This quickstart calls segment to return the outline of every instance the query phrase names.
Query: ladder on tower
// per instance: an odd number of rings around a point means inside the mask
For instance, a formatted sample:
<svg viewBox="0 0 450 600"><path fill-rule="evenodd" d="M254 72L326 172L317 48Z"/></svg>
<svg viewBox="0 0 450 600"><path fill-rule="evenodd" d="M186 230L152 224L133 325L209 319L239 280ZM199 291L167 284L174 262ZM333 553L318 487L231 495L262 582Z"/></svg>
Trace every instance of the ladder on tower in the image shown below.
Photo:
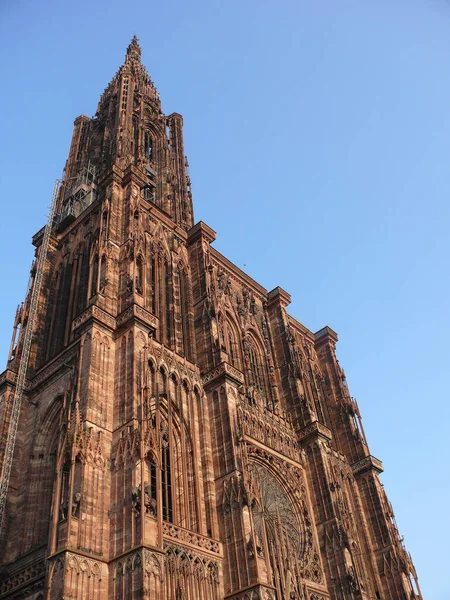
<svg viewBox="0 0 450 600"><path fill-rule="evenodd" d="M11 413L5 449L3 467L0 482L0 533L2 532L8 491L15 445L22 402L24 392L26 384L26 378L31 347L42 279L44 271L52 228L54 223L57 201L61 184L61 180L56 180L53 190L53 194L38 259L34 283L31 292L31 298L28 318L23 337L22 353L20 359L16 383L16 387L11 409Z"/></svg>

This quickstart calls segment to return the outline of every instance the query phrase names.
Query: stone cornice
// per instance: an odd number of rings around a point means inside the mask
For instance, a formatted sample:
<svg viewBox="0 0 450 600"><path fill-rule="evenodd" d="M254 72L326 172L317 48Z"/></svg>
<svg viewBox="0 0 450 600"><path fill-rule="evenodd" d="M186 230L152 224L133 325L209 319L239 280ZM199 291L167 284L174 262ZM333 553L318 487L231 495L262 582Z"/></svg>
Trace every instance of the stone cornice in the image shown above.
<svg viewBox="0 0 450 600"><path fill-rule="evenodd" d="M145 326L149 329L153 330L157 330L159 326L159 322L158 318L148 311L137 304L134 304L125 310L115 319L116 323L116 329L122 326L126 323L131 320L136 321Z"/></svg>
<svg viewBox="0 0 450 600"><path fill-rule="evenodd" d="M303 444L307 444L317 440L319 437L328 441L332 439L332 434L329 428L317 421L315 421L303 427L299 432L298 437L299 441Z"/></svg>
<svg viewBox="0 0 450 600"><path fill-rule="evenodd" d="M351 468L354 475L370 470L373 470L378 473L382 473L384 471L382 461L371 455L368 455L362 459L352 464Z"/></svg>
<svg viewBox="0 0 450 600"><path fill-rule="evenodd" d="M63 352L55 357L52 361L40 370L31 380L29 384L29 389L34 389L57 372L61 367L65 365L77 355L78 351L79 341L77 340Z"/></svg>
<svg viewBox="0 0 450 600"><path fill-rule="evenodd" d="M118 166L114 164L111 168L107 170L102 174L100 176L98 180L98 187L103 186L108 184L110 180L115 182L120 183L122 179L124 174L122 170Z"/></svg>
<svg viewBox="0 0 450 600"><path fill-rule="evenodd" d="M141 206L149 212L149 215L151 215L160 221L167 230L172 231L176 235L186 242L188 238L188 233L173 221L173 220L168 213L158 206L150 201L144 200L141 195L140 200Z"/></svg>
<svg viewBox="0 0 450 600"><path fill-rule="evenodd" d="M221 558L223 554L221 544L219 541L177 526L167 522L163 522L163 538L168 541L203 552L217 558Z"/></svg>
<svg viewBox="0 0 450 600"><path fill-rule="evenodd" d="M84 325L85 326L89 324L93 321L106 327L108 330L113 331L116 329L116 319L111 315L102 309L95 305L91 305L80 315L74 319L72 329L74 332L79 329Z"/></svg>
<svg viewBox="0 0 450 600"><path fill-rule="evenodd" d="M316 343L319 345L328 341L330 341L335 344L338 340L338 335L334 330L327 326L325 326L317 332L314 335Z"/></svg>
<svg viewBox="0 0 450 600"><path fill-rule="evenodd" d="M17 373L7 368L7 369L0 374L0 386L1 386L6 383L7 384L15 385L17 380Z"/></svg>
<svg viewBox="0 0 450 600"><path fill-rule="evenodd" d="M211 384L216 384L222 379L227 377L241 384L245 381L242 372L225 362L223 362L212 369L202 376L202 382L204 387L207 388Z"/></svg>
<svg viewBox="0 0 450 600"><path fill-rule="evenodd" d="M110 331L114 331L122 326L132 320L136 321L143 325L147 328L153 330L157 330L159 325L158 318L148 311L137 304L133 304L116 317L114 317L102 309L95 305L90 306L80 315L74 320L72 328L74 332L88 326L93 322L101 325Z"/></svg>
<svg viewBox="0 0 450 600"><path fill-rule="evenodd" d="M247 287L257 295L261 301L267 300L267 290L224 256L214 248L211 248L211 254L212 264L220 267L227 271L230 276L241 285L245 285Z"/></svg>
<svg viewBox="0 0 450 600"><path fill-rule="evenodd" d="M147 178L145 174L141 170L137 168L133 165L130 165L126 170L123 176L122 186L123 184L124 188L129 182L134 182L138 184L142 187L147 184Z"/></svg>
<svg viewBox="0 0 450 600"><path fill-rule="evenodd" d="M45 551L45 546L32 550L23 555L13 563L7 567L7 572L3 572L0 584L0 598L11 598L11 594L32 586L36 582L44 578L46 570Z"/></svg>
<svg viewBox="0 0 450 600"><path fill-rule="evenodd" d="M279 304L284 308L291 303L291 297L289 293L284 290L279 286L278 286L272 290L267 294L269 306L275 304Z"/></svg>
<svg viewBox="0 0 450 600"><path fill-rule="evenodd" d="M206 224L204 222L200 221L191 228L188 232L188 244L191 244L197 240L203 238L210 244L216 239L216 232Z"/></svg>
<svg viewBox="0 0 450 600"><path fill-rule="evenodd" d="M313 333L304 325L294 317L288 313L287 317L289 322L289 326L296 330L299 334L304 336L308 338L311 343L315 343L315 337Z"/></svg>

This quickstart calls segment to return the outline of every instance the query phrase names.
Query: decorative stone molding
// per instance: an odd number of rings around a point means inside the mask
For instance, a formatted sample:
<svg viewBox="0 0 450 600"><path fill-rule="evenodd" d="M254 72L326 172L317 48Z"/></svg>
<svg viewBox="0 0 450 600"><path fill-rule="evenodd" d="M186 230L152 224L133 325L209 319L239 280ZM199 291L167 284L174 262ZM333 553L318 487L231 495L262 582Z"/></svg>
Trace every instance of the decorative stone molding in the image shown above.
<svg viewBox="0 0 450 600"><path fill-rule="evenodd" d="M260 585L256 585L241 591L235 592L230 595L225 596L225 600L275 600L275 589Z"/></svg>
<svg viewBox="0 0 450 600"><path fill-rule="evenodd" d="M83 325L93 320L111 330L114 331L116 327L116 319L111 315L97 306L95 305L91 305L80 315L76 318L73 322L72 328L74 332L78 329Z"/></svg>
<svg viewBox="0 0 450 600"><path fill-rule="evenodd" d="M211 265L224 272L227 278L237 283L240 288L245 287L249 288L254 293L256 298L262 303L266 300L267 292L263 287L233 264L230 262L214 248L211 248Z"/></svg>
<svg viewBox="0 0 450 600"><path fill-rule="evenodd" d="M165 559L167 571L172 574L177 576L181 574L190 577L194 576L201 581L206 580L213 584L219 584L219 562L193 550L176 544L165 542L164 546L166 553Z"/></svg>
<svg viewBox="0 0 450 600"><path fill-rule="evenodd" d="M221 555L221 546L219 542L210 538L171 524L164 522L163 525L163 537L167 538L171 541L185 543L212 554Z"/></svg>
<svg viewBox="0 0 450 600"><path fill-rule="evenodd" d="M248 400L244 395L241 395L237 411L239 436L247 436L256 440L268 447L298 462L301 462L301 455L296 440L296 434L291 424L288 419L271 411L252 404Z"/></svg>
<svg viewBox="0 0 450 600"><path fill-rule="evenodd" d="M30 586L40 580L43 580L46 568L45 560L41 560L32 565L22 569L6 577L0 584L0 598L12 597L9 595L25 587L26 592L24 597L27 597L30 593ZM20 596L15 596L13 597L17 598Z"/></svg>
<svg viewBox="0 0 450 600"><path fill-rule="evenodd" d="M117 328L121 327L130 320L133 319L137 320L154 330L158 329L159 323L157 317L137 304L133 304L119 315L116 319L116 324Z"/></svg>
<svg viewBox="0 0 450 600"><path fill-rule="evenodd" d="M102 577L102 571L101 564L99 562L81 555L74 554L70 552L66 552L65 559L67 571L68 570L74 571L77 574L85 573L89 578L93 577L101 581Z"/></svg>
<svg viewBox="0 0 450 600"><path fill-rule="evenodd" d="M7 369L2 373L0 375L0 386L4 383L8 383L13 385L16 383L17 379L17 373L9 369Z"/></svg>
<svg viewBox="0 0 450 600"><path fill-rule="evenodd" d="M154 576L162 583L164 580L164 554L150 550L146 548L139 548L112 562L113 580L119 579L126 576L129 573L144 572L146 576Z"/></svg>
<svg viewBox="0 0 450 600"><path fill-rule="evenodd" d="M144 572L148 575L152 575L157 578L162 582L164 581L164 557L163 555L144 548L143 551L143 564Z"/></svg>
<svg viewBox="0 0 450 600"><path fill-rule="evenodd" d="M362 472L371 469L375 470L377 473L381 473L384 471L382 461L370 455L352 464L351 467L353 474L361 473Z"/></svg>
<svg viewBox="0 0 450 600"><path fill-rule="evenodd" d="M166 367L169 371L176 370L180 376L187 378L193 386L196 384L200 387L202 386L199 369L196 364L189 361L184 357L169 349L152 338L149 338L148 343L148 356L156 359L156 364L158 368L162 366Z"/></svg>
<svg viewBox="0 0 450 600"><path fill-rule="evenodd" d="M38 373L31 381L29 386L32 390L54 374L63 366L68 363L77 355L78 351L78 343L76 343L60 355L46 367Z"/></svg>
<svg viewBox="0 0 450 600"><path fill-rule="evenodd" d="M211 383L225 376L229 376L236 381L241 384L245 381L242 372L225 362L222 363L205 374L202 378L202 382L204 386L206 386Z"/></svg>
<svg viewBox="0 0 450 600"><path fill-rule="evenodd" d="M314 421L301 429L298 434L298 438L300 439L301 443L309 443L318 439L319 438L330 440L332 439L332 434L330 430L324 425L317 421Z"/></svg>

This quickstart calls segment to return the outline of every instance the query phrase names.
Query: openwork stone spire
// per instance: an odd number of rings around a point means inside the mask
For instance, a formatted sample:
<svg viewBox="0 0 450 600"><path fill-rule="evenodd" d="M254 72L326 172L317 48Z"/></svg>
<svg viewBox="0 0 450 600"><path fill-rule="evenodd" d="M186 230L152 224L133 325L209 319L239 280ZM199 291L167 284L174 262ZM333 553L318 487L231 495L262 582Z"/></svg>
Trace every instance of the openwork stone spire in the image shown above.
<svg viewBox="0 0 450 600"><path fill-rule="evenodd" d="M141 50L138 39L136 35L134 35L127 49L127 51L125 60L131 59L132 60L136 60L140 62L141 56Z"/></svg>
<svg viewBox="0 0 450 600"><path fill-rule="evenodd" d="M97 108L97 113L100 113L105 102L112 94L118 93L122 77L125 75L131 75L135 82L135 89L140 93L149 97L156 106L157 113L161 111L161 106L158 92L146 68L141 61L142 52L137 37L134 35L131 41L127 48L124 63L116 73L102 95Z"/></svg>

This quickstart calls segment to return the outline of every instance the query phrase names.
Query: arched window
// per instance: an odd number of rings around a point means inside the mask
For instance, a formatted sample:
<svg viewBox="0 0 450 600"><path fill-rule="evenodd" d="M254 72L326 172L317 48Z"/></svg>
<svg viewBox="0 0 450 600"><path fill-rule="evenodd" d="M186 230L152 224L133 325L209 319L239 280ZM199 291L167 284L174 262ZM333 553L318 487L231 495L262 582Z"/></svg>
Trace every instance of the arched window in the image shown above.
<svg viewBox="0 0 450 600"><path fill-rule="evenodd" d="M62 468L61 481L60 501L59 512L59 519L66 519L68 515L69 497L70 471L70 463L68 459L64 464Z"/></svg>
<svg viewBox="0 0 450 600"><path fill-rule="evenodd" d="M245 345L246 355L248 385L254 387L262 397L268 399L268 392L267 373L265 367L264 358L255 341L253 338L247 338Z"/></svg>
<svg viewBox="0 0 450 600"><path fill-rule="evenodd" d="M139 256L136 260L136 267L135 286L136 292L141 295L143 295L144 291L143 286L144 279L143 272L143 261L141 256Z"/></svg>
<svg viewBox="0 0 450 600"><path fill-rule="evenodd" d="M105 210L102 214L102 235L105 240L107 227L108 212Z"/></svg>
<svg viewBox="0 0 450 600"><path fill-rule="evenodd" d="M139 147L139 132L140 134L139 125L139 121L138 119L134 114L133 119L133 129L134 135L131 150L132 154L134 154L135 161L136 161L138 157Z"/></svg>
<svg viewBox="0 0 450 600"><path fill-rule="evenodd" d="M150 262L150 271L149 275L150 291L150 303L151 311L155 316L157 312L157 305L156 282L157 278L156 273L156 263L154 251L152 246L152 252Z"/></svg>
<svg viewBox="0 0 450 600"><path fill-rule="evenodd" d="M55 305L54 316L52 326L50 357L59 352L63 347L65 340L65 334L69 301L72 279L73 262L63 266L60 273L58 290L55 296Z"/></svg>
<svg viewBox="0 0 450 600"><path fill-rule="evenodd" d="M191 341L190 318L191 317L190 310L190 302L188 280L187 272L180 265L178 269L179 277L180 307L180 315L182 331L183 349L184 354L188 360L192 360Z"/></svg>
<svg viewBox="0 0 450 600"><path fill-rule="evenodd" d="M84 311L86 307L88 290L89 268L89 251L86 246L80 256L79 278L78 289L78 294L76 312L75 316L79 314Z"/></svg>
<svg viewBox="0 0 450 600"><path fill-rule="evenodd" d="M240 370L242 369L241 355L239 338L236 326L228 315L226 324L227 330L226 341L227 351L231 365Z"/></svg>
<svg viewBox="0 0 450 600"><path fill-rule="evenodd" d="M93 258L91 270L90 294L91 298L92 297L97 293L98 284L99 264L99 258L97 253Z"/></svg>
<svg viewBox="0 0 450 600"><path fill-rule="evenodd" d="M174 324L174 312L173 293L172 268L169 260L162 245L152 246L152 254L149 267L149 283L151 287L150 296L150 304L152 313L158 317L159 321L158 341L162 342L171 349L173 349L174 341L174 336L173 332Z"/></svg>
<svg viewBox="0 0 450 600"><path fill-rule="evenodd" d="M154 398L150 402L148 412L159 433L159 460L157 470L152 474L151 467L149 473L147 494L151 500L154 488L151 482L152 477L155 482L157 477L161 477L161 505L156 507L163 520L185 528L197 531L198 527L197 499L193 447L193 443L189 427L185 417L189 408L191 400L189 387L178 380L175 374L168 376L162 367L157 371L157 381Z"/></svg>
<svg viewBox="0 0 450 600"><path fill-rule="evenodd" d="M164 260L164 290L165 322L165 331L164 342L171 348L172 336L172 315L173 311L172 302L172 290L171 269L167 257Z"/></svg>
<svg viewBox="0 0 450 600"><path fill-rule="evenodd" d="M306 524L310 517L304 503L301 513L296 510L289 496L272 473L258 463L252 463L249 467L248 477L255 483L256 492L251 508L253 519L253 531L247 534L247 549L251 555L269 559L276 600L302 597L301 580L305 560L309 549ZM315 582L320 584L322 576L318 567L313 567L312 575Z"/></svg>
<svg viewBox="0 0 450 600"><path fill-rule="evenodd" d="M173 521L172 483L170 445L169 432L164 430L161 434L161 464L162 486L162 519L171 522Z"/></svg>
<svg viewBox="0 0 450 600"><path fill-rule="evenodd" d="M103 290L107 284L107 260L105 255L103 255L101 259L100 266L100 281L99 286L101 290Z"/></svg>
<svg viewBox="0 0 450 600"><path fill-rule="evenodd" d="M172 476L171 461L171 437L169 427L168 409L169 403L169 398L167 386L167 377L163 368L160 368L158 379L158 391L157 410L160 416L160 449L161 471L162 510L162 516L163 520L173 522Z"/></svg>

